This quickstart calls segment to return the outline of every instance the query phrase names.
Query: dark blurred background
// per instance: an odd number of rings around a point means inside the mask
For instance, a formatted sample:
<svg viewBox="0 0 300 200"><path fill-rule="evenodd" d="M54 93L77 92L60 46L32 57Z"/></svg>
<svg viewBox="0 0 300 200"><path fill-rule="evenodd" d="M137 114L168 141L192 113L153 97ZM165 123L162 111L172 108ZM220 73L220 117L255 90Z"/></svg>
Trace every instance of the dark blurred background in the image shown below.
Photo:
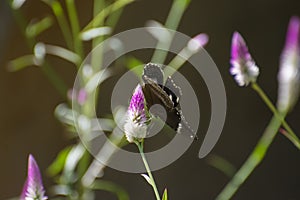
<svg viewBox="0 0 300 200"><path fill-rule="evenodd" d="M192 37L202 31L211 37L206 49L218 66L223 78L227 93L228 108L226 123L220 139L211 153L225 158L237 167L241 165L253 148L269 121L272 115L259 97L249 88L239 88L228 73L230 52L230 43L232 34L236 29L243 35L247 42L254 58L262 71L258 81L275 103L277 95L277 75L279 58L284 42L287 25L290 17L294 15L300 16L300 0L278 0L268 1L254 0L250 1L232 0L227 1L205 0L194 0L184 15L178 30ZM19 195L26 175L27 159L29 152L34 155L40 166L46 187L52 184L45 171L60 149L67 145L68 141L65 136L63 127L55 118L53 114L54 108L63 100L37 67L30 67L15 73L7 72L6 65L9 60L28 53L25 40L15 22L11 12L5 1L0 1L0 60L1 66L0 71L0 111L0 157L1 161L0 176L0 200ZM278 135L270 148L264 161L255 171L237 193L233 199L254 199L293 200L300 199L300 161L299 152L283 135ZM171 199L214 199L229 180L223 173L208 165L207 159L198 159L197 155L201 143L195 143L181 158L171 165L154 173L160 190L167 187ZM140 0L130 5L126 8L115 32L144 26L146 21L152 19L164 22L171 5L171 0ZM116 182L121 185L129 192L131 199L154 199L151 188L139 175L120 172L110 169L106 169L104 178ZM27 1L21 9L28 19L45 16L52 11L48 7L38 1ZM76 72L74 67L57 58L51 58L53 65L71 87ZM85 25L89 20L92 14L92 1L76 1L81 24ZM64 45L57 24L39 38L49 43ZM299 134L300 126L299 121L300 105L298 104L292 113L288 117L288 121L295 131ZM114 199L114 195L104 192L99 192L97 199Z"/></svg>

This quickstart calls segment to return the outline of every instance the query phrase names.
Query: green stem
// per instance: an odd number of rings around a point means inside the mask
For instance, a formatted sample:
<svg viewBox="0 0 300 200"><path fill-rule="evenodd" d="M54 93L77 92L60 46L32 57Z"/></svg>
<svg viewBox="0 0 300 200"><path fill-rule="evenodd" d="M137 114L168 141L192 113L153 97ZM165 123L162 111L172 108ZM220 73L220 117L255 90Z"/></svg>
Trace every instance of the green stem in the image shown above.
<svg viewBox="0 0 300 200"><path fill-rule="evenodd" d="M66 4L68 12L70 22L73 36L73 40L74 48L75 52L83 59L83 48L81 39L79 37L80 29L78 17L76 7L74 1L75 0L66 0Z"/></svg>
<svg viewBox="0 0 300 200"><path fill-rule="evenodd" d="M286 129L287 133L288 134L282 134L285 135L299 150L300 148L300 140L285 120L284 117L287 114L281 113L279 113L273 104L265 93L262 89L257 83L253 82L252 84L252 88L256 91L265 103L277 118L281 121L284 128Z"/></svg>
<svg viewBox="0 0 300 200"><path fill-rule="evenodd" d="M274 115L271 121L260 139L252 152L248 158L242 166L227 185L225 187L217 197L216 200L227 200L231 198L254 170L261 162L265 156L266 153L276 134L281 125L281 119L275 116ZM282 116L285 117L285 115Z"/></svg>
<svg viewBox="0 0 300 200"><path fill-rule="evenodd" d="M94 16L92 20L83 28L83 31L88 30L88 29L101 26L101 25L107 16L116 11L124 7L128 4L133 2L135 0L118 0L107 6L102 6L105 5L105 2L103 1L98 0L98 1L95 0L94 3ZM102 9L101 10L97 8L101 8L102 7Z"/></svg>
<svg viewBox="0 0 300 200"><path fill-rule="evenodd" d="M140 142L136 142L136 144L138 148L143 161L145 167L149 177L151 180L152 186L157 200L160 200L161 199L156 185L155 181L153 177L148 163L146 159L145 155L143 151L143 147L144 141Z"/></svg>
<svg viewBox="0 0 300 200"><path fill-rule="evenodd" d="M119 8L121 9L115 11L112 9L110 14L108 16L106 21L106 25L110 27L111 27L112 31L113 32L116 27L117 23L118 23L120 18L122 14L124 9L123 8Z"/></svg>
<svg viewBox="0 0 300 200"><path fill-rule="evenodd" d="M98 180L91 186L90 187L91 189L96 190L101 190L110 192L115 194L118 198L118 200L129 200L129 196L127 192L121 187L113 182L102 180Z"/></svg>
<svg viewBox="0 0 300 200"><path fill-rule="evenodd" d="M45 61L42 65L41 67L42 71L46 77L47 77L50 82L55 88L63 98L66 98L67 91L67 87L64 81L50 65L49 63ZM27 21L25 19L20 10L14 10L12 7L11 9L18 25L22 33L26 40L26 42L30 51L33 51L36 41L34 37L27 37L25 32L26 28ZM8 2L11 7L11 4L8 0Z"/></svg>
<svg viewBox="0 0 300 200"><path fill-rule="evenodd" d="M44 73L44 74L48 79L63 98L66 98L67 91L68 89L65 83L56 72L50 65L50 64L45 61L42 65L41 68Z"/></svg>
<svg viewBox="0 0 300 200"><path fill-rule="evenodd" d="M165 27L169 29L176 30L182 17L184 12L188 5L190 1L191 0L174 0L168 16L165 25ZM169 42L163 41L159 41L152 58L151 60L152 62L161 63L161 64L164 63L168 53L168 51L163 51L160 49L167 49L170 47L173 36L172 34L171 37L168 41Z"/></svg>
<svg viewBox="0 0 300 200"><path fill-rule="evenodd" d="M281 129L279 132L283 134L285 136L292 142L293 142L295 146L299 149L300 148L299 143L300 142L295 141L295 140L292 135L288 133L285 129Z"/></svg>
<svg viewBox="0 0 300 200"><path fill-rule="evenodd" d="M49 2L50 7L51 7L53 12L57 19L57 21L62 32L64 38L66 42L67 46L69 49L73 49L72 46L72 41L70 35L71 37L71 32L69 28L69 23L68 25L67 20L65 16L61 5L59 1L55 0L53 2L52 0L50 4Z"/></svg>

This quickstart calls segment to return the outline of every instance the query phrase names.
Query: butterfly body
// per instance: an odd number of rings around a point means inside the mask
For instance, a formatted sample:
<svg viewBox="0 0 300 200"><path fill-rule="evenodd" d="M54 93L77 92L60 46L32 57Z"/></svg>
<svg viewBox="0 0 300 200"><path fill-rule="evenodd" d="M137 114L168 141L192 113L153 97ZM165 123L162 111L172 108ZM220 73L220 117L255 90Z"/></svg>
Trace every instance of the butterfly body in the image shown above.
<svg viewBox="0 0 300 200"><path fill-rule="evenodd" d="M180 132L182 127L186 128L191 133L191 137L197 139L197 137L191 129L183 117L180 105L180 98L182 94L181 89L176 85L171 77L168 77L165 82L163 81L164 77L163 71L159 65L153 63L149 63L145 65L144 70L142 77L144 84L142 89L145 97L148 109L157 104L161 106L165 109L166 116L162 116L165 114L158 111L157 112L153 111L151 114L162 119L166 118L165 123L177 132Z"/></svg>

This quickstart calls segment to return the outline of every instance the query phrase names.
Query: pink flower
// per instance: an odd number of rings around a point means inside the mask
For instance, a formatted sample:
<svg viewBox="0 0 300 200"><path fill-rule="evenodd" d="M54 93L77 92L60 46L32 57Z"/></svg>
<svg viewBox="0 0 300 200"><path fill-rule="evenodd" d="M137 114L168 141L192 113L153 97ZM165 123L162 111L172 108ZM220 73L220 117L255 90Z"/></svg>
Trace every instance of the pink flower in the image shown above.
<svg viewBox="0 0 300 200"><path fill-rule="evenodd" d="M239 86L245 86L249 85L250 82L255 82L259 73L259 69L252 58L250 54L247 46L244 40L241 35L237 32L236 31L233 35L232 39L231 58L230 62L231 64L230 73L234 76L235 80Z"/></svg>
<svg viewBox="0 0 300 200"><path fill-rule="evenodd" d="M137 85L131 98L129 106L127 112L126 121L124 127L125 134L128 141L131 142L142 139L146 137L147 129L147 117L145 107L145 98L142 89L141 85Z"/></svg>
<svg viewBox="0 0 300 200"><path fill-rule="evenodd" d="M293 107L297 100L299 95L300 83L300 45L300 19L297 17L292 17L289 24L287 33L285 46L281 55L280 66L278 77L279 86L277 106L280 111L288 111Z"/></svg>
<svg viewBox="0 0 300 200"><path fill-rule="evenodd" d="M27 179L24 185L22 193L20 197L20 200L47 200L48 198L49 197L45 196L45 193L40 172L39 168L33 156L31 155L29 155L28 162L28 172Z"/></svg>
<svg viewBox="0 0 300 200"><path fill-rule="evenodd" d="M188 42L187 46L189 50L193 52L197 52L200 48L202 48L207 44L209 40L209 36L208 35L204 33L201 33L197 35Z"/></svg>

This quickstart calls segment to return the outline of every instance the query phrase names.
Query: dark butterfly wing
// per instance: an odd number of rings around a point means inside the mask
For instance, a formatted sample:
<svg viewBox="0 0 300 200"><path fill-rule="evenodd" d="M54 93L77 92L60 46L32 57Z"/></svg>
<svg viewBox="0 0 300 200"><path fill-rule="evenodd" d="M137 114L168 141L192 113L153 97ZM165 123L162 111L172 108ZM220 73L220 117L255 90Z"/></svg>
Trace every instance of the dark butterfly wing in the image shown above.
<svg viewBox="0 0 300 200"><path fill-rule="evenodd" d="M142 89L146 100L147 106L150 109L153 105L158 104L164 107L165 110L167 115L166 118L166 124L176 131L177 131L181 121L181 116L179 111L175 108L173 103L165 91L159 86L153 82L151 83L147 82L149 83L145 83ZM164 119L165 117L159 111L152 110L152 114L157 117ZM145 80L149 79L145 76L143 76L143 79ZM150 78L150 82L152 81Z"/></svg>
<svg viewBox="0 0 300 200"><path fill-rule="evenodd" d="M158 85L157 83L147 76L143 74L142 78L145 84L143 86L143 91L146 101L148 109L149 108L154 105L157 104L159 104L163 106L166 110L166 111L171 110L174 108L174 105L172 101L167 94L163 89L162 86Z"/></svg>
<svg viewBox="0 0 300 200"><path fill-rule="evenodd" d="M179 102L182 95L182 93L181 88L176 85L171 77L169 76L167 79L165 84L163 88L164 90L167 94L174 104L174 108L175 107L179 106Z"/></svg>
<svg viewBox="0 0 300 200"><path fill-rule="evenodd" d="M176 131L176 132L180 132L180 129L184 127L185 128L194 135L195 135L183 117L179 102L180 98L182 95L181 89L175 84L171 77L168 77L164 86L163 83L163 78L164 80L163 72L160 66L152 63L148 63L144 68L144 72L142 78L144 82L143 88L143 92L146 100L147 106L150 109L152 105L158 104L164 107L166 111L167 116L166 120L166 124ZM156 113L152 113L153 115L161 118L162 120L164 117L159 115L162 114L158 112Z"/></svg>
<svg viewBox="0 0 300 200"><path fill-rule="evenodd" d="M143 75L144 75L151 79L161 86L163 85L164 77L162 69L160 65L152 63L149 63L145 65Z"/></svg>
<svg viewBox="0 0 300 200"><path fill-rule="evenodd" d="M177 115L179 115L181 120L176 131L181 133L181 129L183 129L188 130L192 135L190 136L195 138L193 139L197 140L198 138L197 136L191 128L188 123L185 119L184 115L182 113L180 105L180 99L182 95L182 91L180 87L176 85L172 78L169 76L167 79L163 89L168 94L169 98L171 98L174 104L174 105Z"/></svg>

